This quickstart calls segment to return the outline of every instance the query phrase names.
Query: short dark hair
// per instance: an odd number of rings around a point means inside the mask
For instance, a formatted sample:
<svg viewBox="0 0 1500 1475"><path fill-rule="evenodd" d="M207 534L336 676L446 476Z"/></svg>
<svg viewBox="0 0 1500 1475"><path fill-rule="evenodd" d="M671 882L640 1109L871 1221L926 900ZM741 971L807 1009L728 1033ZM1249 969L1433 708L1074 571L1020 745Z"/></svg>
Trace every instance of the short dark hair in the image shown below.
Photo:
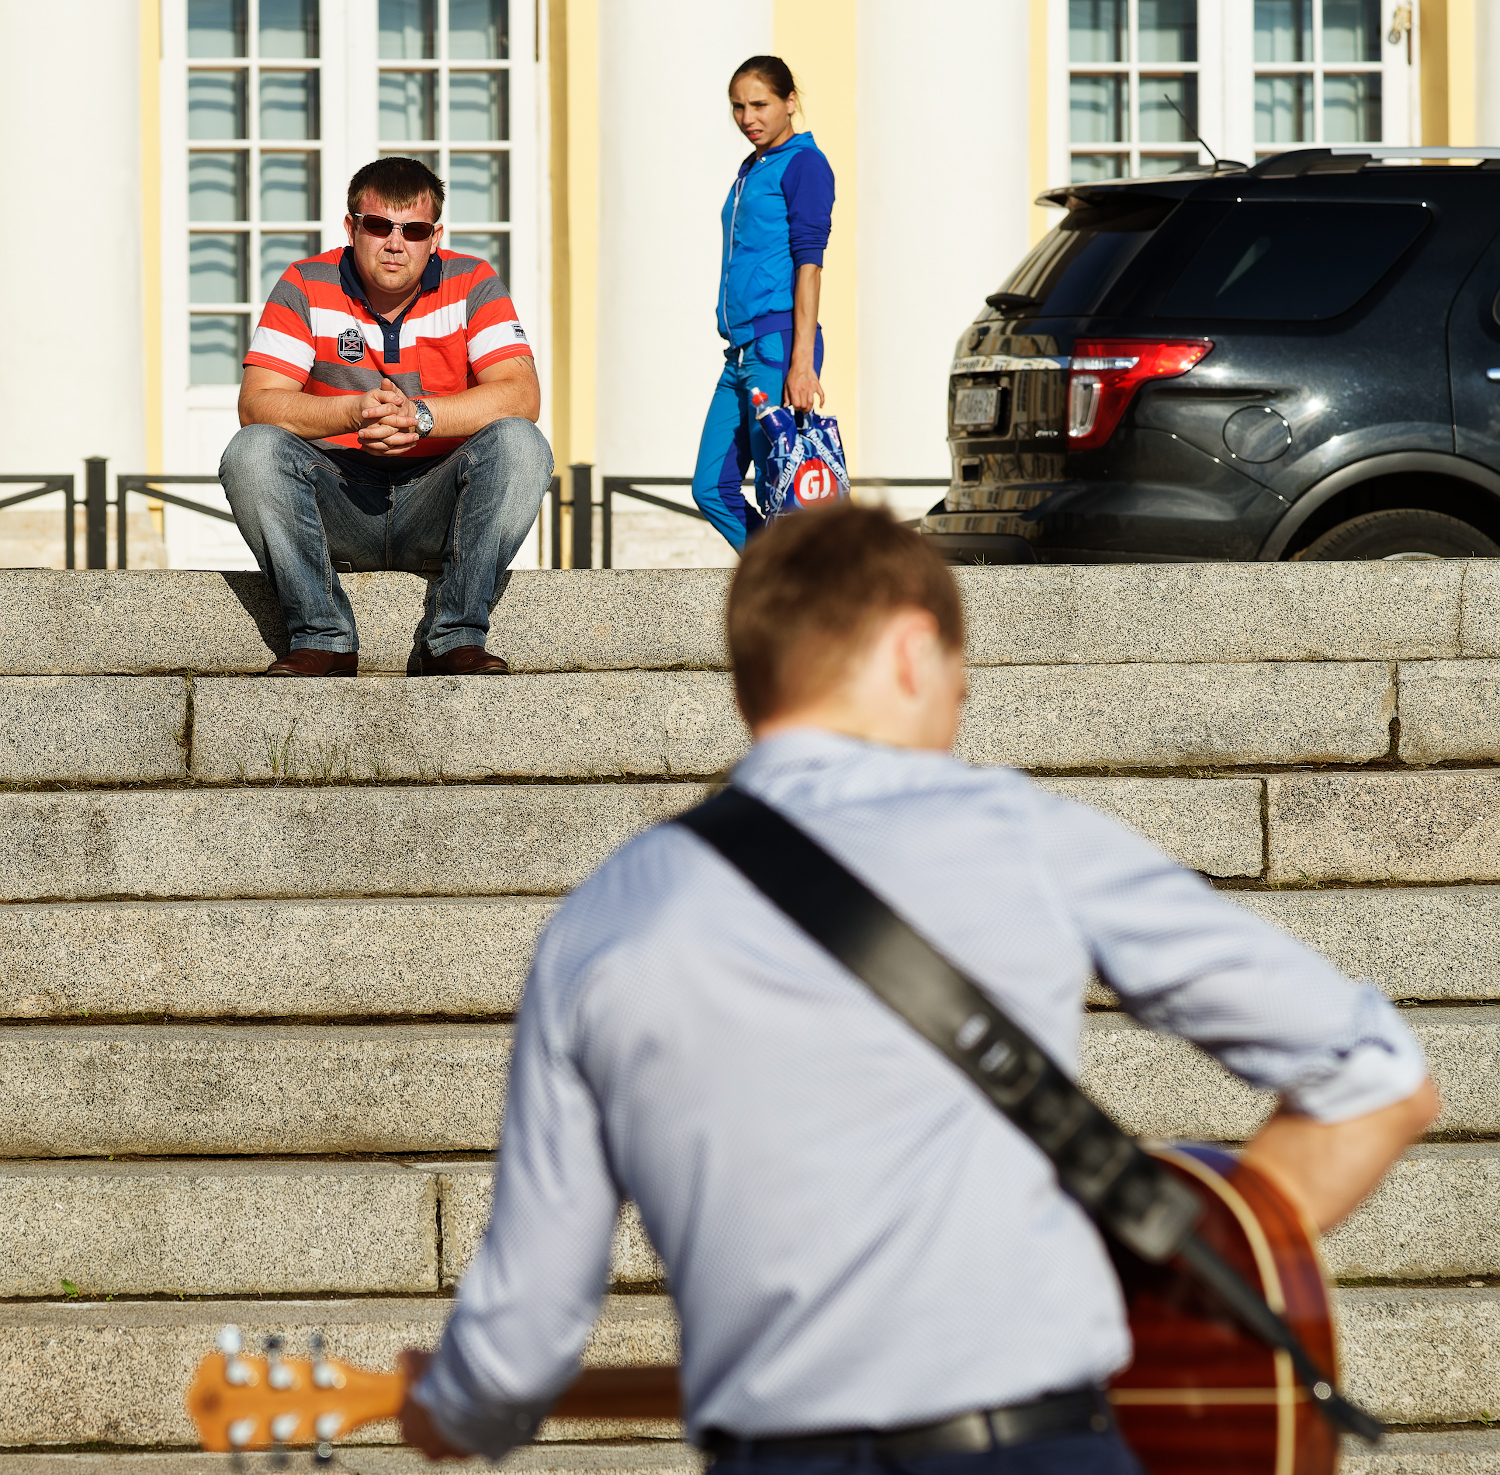
<svg viewBox="0 0 1500 1475"><path fill-rule="evenodd" d="M798 90L793 74L788 66L780 57L769 55L757 55L749 58L738 67L730 79L729 88L743 75L758 75L781 101Z"/></svg>
<svg viewBox="0 0 1500 1475"><path fill-rule="evenodd" d="M950 570L921 535L899 523L886 509L864 508L844 499L830 507L802 511L778 520L749 543L730 586L727 614L728 638L737 699L746 721L754 724L818 695L835 685L877 618L905 607L929 611L936 620L941 641L951 650L963 649L963 613L958 589Z"/></svg>
<svg viewBox="0 0 1500 1475"><path fill-rule="evenodd" d="M445 197L444 184L427 165L414 158L392 156L380 158L364 166L353 175L349 183L347 196L348 214L359 214L359 207L366 190L371 191L383 202L397 210L413 206L423 194L429 195L432 201L434 223L440 220Z"/></svg>

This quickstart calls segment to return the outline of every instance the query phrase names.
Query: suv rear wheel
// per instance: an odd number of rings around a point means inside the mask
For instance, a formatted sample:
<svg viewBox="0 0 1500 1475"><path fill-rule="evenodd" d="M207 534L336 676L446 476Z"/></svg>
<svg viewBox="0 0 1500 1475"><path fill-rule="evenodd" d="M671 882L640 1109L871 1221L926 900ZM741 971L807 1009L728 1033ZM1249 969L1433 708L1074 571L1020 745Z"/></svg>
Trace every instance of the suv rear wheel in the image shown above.
<svg viewBox="0 0 1500 1475"><path fill-rule="evenodd" d="M1292 557L1296 561L1401 560L1443 558L1500 557L1500 546L1474 527L1456 518L1424 509L1404 508L1370 512L1335 526Z"/></svg>

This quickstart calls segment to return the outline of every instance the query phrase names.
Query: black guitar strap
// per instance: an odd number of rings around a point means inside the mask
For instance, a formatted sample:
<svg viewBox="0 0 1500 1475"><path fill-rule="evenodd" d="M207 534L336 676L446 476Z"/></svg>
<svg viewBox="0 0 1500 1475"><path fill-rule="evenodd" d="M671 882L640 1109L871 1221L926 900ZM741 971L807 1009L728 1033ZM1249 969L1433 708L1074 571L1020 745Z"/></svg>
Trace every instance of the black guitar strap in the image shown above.
<svg viewBox="0 0 1500 1475"><path fill-rule="evenodd" d="M1150 1156L1055 1065L1043 1049L978 987L817 842L775 810L741 790L731 787L676 819L733 864L750 882L961 1070L1052 1162L1062 1185L1106 1233L1148 1262L1160 1263L1178 1255L1261 1341L1288 1354L1300 1379L1330 1420L1373 1443L1384 1432L1377 1420L1340 1396L1281 1318L1240 1275L1194 1232L1203 1208L1197 1194Z"/></svg>

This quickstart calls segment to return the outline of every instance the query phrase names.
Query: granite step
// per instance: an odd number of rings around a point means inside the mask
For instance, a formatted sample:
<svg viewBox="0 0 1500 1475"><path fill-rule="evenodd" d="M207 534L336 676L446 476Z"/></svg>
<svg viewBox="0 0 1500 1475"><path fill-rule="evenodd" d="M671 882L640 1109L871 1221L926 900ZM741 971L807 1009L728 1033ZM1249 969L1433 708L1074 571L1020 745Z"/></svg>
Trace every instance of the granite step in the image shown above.
<svg viewBox="0 0 1500 1475"><path fill-rule="evenodd" d="M0 902L560 894L580 882L631 835L698 802L709 791L699 783L507 784L0 793L0 828L12 841L0 854ZM1047 786L1113 814L1192 867L1220 876L1256 875L1262 868L1260 779L1084 779L1049 780Z"/></svg>
<svg viewBox="0 0 1500 1475"><path fill-rule="evenodd" d="M10 1087L0 1095L0 1156L38 1158L189 1155L488 1152L497 1140L512 1026L490 1023L346 1025L178 1024L123 1025L12 1025L0 1028L0 1076ZM1240 1142L1252 1134L1272 1107L1271 1093L1253 1091L1196 1048L1141 1028L1122 1013L1089 1014L1081 1039L1082 1084L1132 1132L1152 1137ZM1500 1007L1434 1007L1412 1010L1407 1017L1425 1049L1444 1099L1437 1135L1500 1135Z"/></svg>
<svg viewBox="0 0 1500 1475"><path fill-rule="evenodd" d="M705 1460L695 1448L674 1439L655 1439L648 1442L575 1444L548 1442L520 1447L506 1458L504 1468L515 1475L701 1475ZM237 1466L233 1456L190 1451L105 1452L0 1454L0 1475L263 1475L279 1469L270 1454L244 1456ZM433 1467L419 1452L400 1446L339 1446L334 1469L353 1475L430 1475ZM1466 1470L1460 1475L1480 1475Z"/></svg>
<svg viewBox="0 0 1500 1475"><path fill-rule="evenodd" d="M1426 660L1500 656L1500 573L1484 561L1431 563L1241 564L1005 567L957 570L970 628L970 658L978 665L1225 661ZM287 647L284 621L259 573L2 570L0 574L0 674L251 674ZM490 645L518 671L721 668L727 664L721 610L729 573L721 570L515 571L493 612ZM342 576L360 630L362 670L406 672L426 586L416 575L380 573Z"/></svg>
<svg viewBox="0 0 1500 1475"><path fill-rule="evenodd" d="M749 746L726 673L637 671L481 678L386 679L317 683L200 679L195 684L191 774L202 782L400 780L709 775L731 767ZM970 762L1055 770L1364 762L1387 755L1395 700L1394 667L1382 662L976 667L956 751Z"/></svg>
<svg viewBox="0 0 1500 1475"><path fill-rule="evenodd" d="M0 1163L0 1298L56 1299L69 1283L86 1299L115 1295L259 1296L427 1294L455 1284L476 1252L488 1222L492 1190L492 1158L467 1160L352 1161L181 1158L126 1162L83 1160ZM1399 1162L1377 1194L1324 1242L1329 1274L1344 1280L1409 1281L1500 1277L1500 1143L1418 1145ZM633 1206L627 1204L616 1231L611 1274L617 1287L657 1286L665 1276Z"/></svg>
<svg viewBox="0 0 1500 1475"><path fill-rule="evenodd" d="M72 902L0 906L0 1019L74 1019L80 1017L322 1018L396 1016L506 1017L517 1009L536 940L558 903L550 897L450 898L425 899L124 902ZM1500 888L1487 886L1230 892L1225 894L1323 952L1351 976L1370 978L1392 998L1457 1003L1500 1000Z"/></svg>
<svg viewBox="0 0 1500 1475"><path fill-rule="evenodd" d="M0 1303L0 1365L7 1369L7 1398L0 1402L0 1447L101 1443L128 1447L189 1446L194 1436L180 1397L198 1360L211 1350L216 1327L232 1320L253 1340L272 1330L284 1336L290 1355L305 1355L311 1333L321 1329L333 1356L374 1367L390 1367L402 1346L433 1344L449 1308L441 1298L378 1298L362 1300ZM1345 1382L1351 1395L1392 1424L1477 1423L1492 1411L1500 1378L1500 1289L1346 1288L1335 1292L1343 1335ZM609 1296L584 1356L588 1365L671 1364L677 1357L675 1317L665 1295ZM630 1434L670 1438L677 1426L663 1421L610 1429L577 1421L554 1421L541 1432L557 1439ZM394 1430L377 1423L350 1444L390 1444Z"/></svg>

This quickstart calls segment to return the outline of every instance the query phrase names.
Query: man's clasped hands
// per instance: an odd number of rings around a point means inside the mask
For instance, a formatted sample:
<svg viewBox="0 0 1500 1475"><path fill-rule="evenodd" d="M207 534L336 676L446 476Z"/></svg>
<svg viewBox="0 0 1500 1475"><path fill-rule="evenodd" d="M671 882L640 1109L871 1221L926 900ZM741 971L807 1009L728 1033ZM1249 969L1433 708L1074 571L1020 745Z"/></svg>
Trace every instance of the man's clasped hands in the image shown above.
<svg viewBox="0 0 1500 1475"><path fill-rule="evenodd" d="M388 378L383 378L379 387L364 394L358 401L360 408L356 429L361 449L374 455L394 455L405 451L420 439L417 430L416 409L412 401Z"/></svg>

